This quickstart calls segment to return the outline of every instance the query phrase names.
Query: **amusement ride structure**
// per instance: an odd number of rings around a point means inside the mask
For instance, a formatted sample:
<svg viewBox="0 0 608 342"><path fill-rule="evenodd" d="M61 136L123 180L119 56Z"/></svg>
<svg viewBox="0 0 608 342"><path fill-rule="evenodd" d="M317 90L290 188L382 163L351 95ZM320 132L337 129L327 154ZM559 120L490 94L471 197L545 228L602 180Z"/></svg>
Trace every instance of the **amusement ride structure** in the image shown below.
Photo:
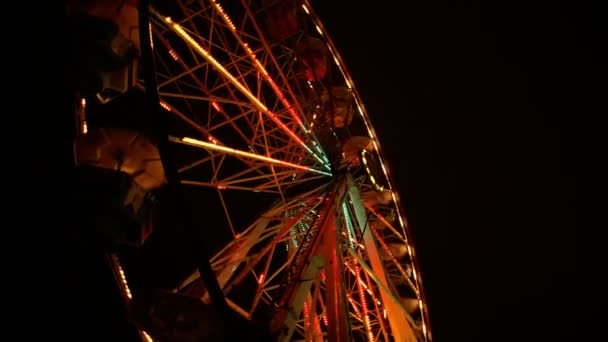
<svg viewBox="0 0 608 342"><path fill-rule="evenodd" d="M229 340L235 330L249 331L251 340L300 341L432 341L420 271L406 221L376 131L339 54L308 0L275 0L73 1L69 5L73 61L66 76L73 88L75 121L74 158L77 171L76 189L94 187L96 191L75 191L75 198L98 242L103 245L135 328L143 341L182 341Z"/></svg>

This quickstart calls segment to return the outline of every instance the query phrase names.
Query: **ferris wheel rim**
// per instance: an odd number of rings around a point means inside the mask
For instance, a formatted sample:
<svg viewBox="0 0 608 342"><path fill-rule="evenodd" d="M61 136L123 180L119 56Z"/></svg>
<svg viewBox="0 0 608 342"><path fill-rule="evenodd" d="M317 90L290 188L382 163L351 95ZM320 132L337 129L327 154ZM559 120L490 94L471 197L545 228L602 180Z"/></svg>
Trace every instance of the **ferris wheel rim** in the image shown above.
<svg viewBox="0 0 608 342"><path fill-rule="evenodd" d="M373 140L376 150L382 161L382 168L390 189L396 192L391 175L381 147L379 137L375 132L372 122L354 83L344 64L343 60L334 44L308 0L303 0L304 9L310 16L317 26L317 30L323 35L334 58L353 94L357 104L357 108L368 129L369 137ZM405 237L411 243L411 234L403 211L403 207L398 196L393 195L393 199L397 208L402 230ZM157 110L161 111L161 98L157 86L153 83L146 82L146 93L150 92L150 96ZM417 258L413 256L414 268L418 270L418 276L416 280L421 291L421 301L426 302L425 296L419 269ZM143 12L148 12L149 6L145 5L149 2L144 0L140 2L140 13L141 18L147 18L148 21L142 21L149 24L149 13L141 14ZM142 51L143 59L151 61L153 66L153 59L151 45L149 51L146 52ZM425 317L426 324L429 325L428 310L423 310ZM147 78L156 80L155 68L151 67L154 78ZM152 44L152 34L150 25L150 44ZM141 8L145 8L142 12ZM430 330L430 326L426 328Z"/></svg>

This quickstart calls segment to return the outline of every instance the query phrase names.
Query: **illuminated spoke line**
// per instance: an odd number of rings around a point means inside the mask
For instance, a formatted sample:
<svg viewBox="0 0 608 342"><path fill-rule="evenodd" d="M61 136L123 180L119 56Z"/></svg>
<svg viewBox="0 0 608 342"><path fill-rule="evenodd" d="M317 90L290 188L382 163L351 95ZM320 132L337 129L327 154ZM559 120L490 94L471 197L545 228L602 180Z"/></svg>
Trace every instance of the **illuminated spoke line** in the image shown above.
<svg viewBox="0 0 608 342"><path fill-rule="evenodd" d="M322 165L326 168L329 168L326 162L307 145L306 145L302 139L291 130L272 112L240 82L219 62L205 49L199 44L178 24L172 21L171 17L163 17L155 10L150 7L150 12L163 21L177 34L186 42L209 63L214 66L216 70L224 76L256 106L259 110L267 115L293 139L315 158Z"/></svg>
<svg viewBox="0 0 608 342"><path fill-rule="evenodd" d="M307 135L312 133L307 129L299 116L294 109L294 107L285 96L282 91L256 56L254 52L242 38L241 33L237 31L230 18L224 11L220 4L215 0L211 0L215 8L231 31L241 47L245 50L252 63L261 74L276 94L278 99L284 106L292 118L301 128ZM323 156L325 155L320 146L313 140L313 144L319 153Z"/></svg>
<svg viewBox="0 0 608 342"><path fill-rule="evenodd" d="M224 146L214 144L187 137L181 138L170 136L169 138L172 142L196 147L200 147L209 150L221 152L237 156L244 157L266 162L273 164L316 173L328 176L331 176L331 173L313 168L288 162L265 156L239 150Z"/></svg>

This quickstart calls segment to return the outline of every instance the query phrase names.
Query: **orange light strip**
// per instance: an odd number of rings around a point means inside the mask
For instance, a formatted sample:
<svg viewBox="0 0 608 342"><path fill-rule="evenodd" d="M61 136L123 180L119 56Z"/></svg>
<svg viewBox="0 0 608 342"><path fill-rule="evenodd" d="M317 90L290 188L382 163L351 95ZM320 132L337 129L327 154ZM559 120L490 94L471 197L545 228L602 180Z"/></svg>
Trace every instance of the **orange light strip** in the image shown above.
<svg viewBox="0 0 608 342"><path fill-rule="evenodd" d="M86 99L82 97L80 104L80 111L79 115L80 125L79 129L81 134L87 134L88 130L86 119Z"/></svg>
<svg viewBox="0 0 608 342"><path fill-rule="evenodd" d="M354 266L357 280L357 287L359 296L361 301L361 305L363 310L363 318L366 330L368 337L368 341L374 341L374 337L372 332L367 301L364 288L363 289L362 283L360 266L356 262Z"/></svg>
<svg viewBox="0 0 608 342"><path fill-rule="evenodd" d="M292 106L267 71L264 66L263 66L247 43L242 40L235 27L231 24L232 22L230 18L223 10L220 4L213 0L211 1L224 21L231 29L236 38L247 53L247 54L257 68L269 84L292 117L305 132L309 133L298 114L295 111Z"/></svg>
<svg viewBox="0 0 608 342"><path fill-rule="evenodd" d="M123 269L117 256L113 254L109 256L109 261L111 265L115 270L117 278L119 281L120 288L127 302L132 301L132 294L129 287L127 280L126 275ZM138 333L144 342L154 342L151 336L144 330L138 329Z"/></svg>
<svg viewBox="0 0 608 342"><path fill-rule="evenodd" d="M365 271L378 287L380 290L387 294L387 296L405 316L406 320L410 323L412 327L417 327L416 323L409 313L403 308L403 306L397 297L379 280L377 276L371 268L365 262L358 254L354 249L348 248L349 253L358 263L363 271Z"/></svg>
<svg viewBox="0 0 608 342"><path fill-rule="evenodd" d="M206 136L209 141L215 144L222 144L221 142L211 135L208 131L197 124L194 121L175 109L166 102L161 100L159 105L164 109L175 114L176 115ZM212 101L212 105L216 108L215 105L219 107L215 101Z"/></svg>
<svg viewBox="0 0 608 342"><path fill-rule="evenodd" d="M331 176L331 173L305 166L296 164L273 158L261 155L243 151L224 146L218 145L187 137L181 138L170 136L169 140L173 142L197 147L201 147L206 149L243 157L254 159L278 165L311 172L328 176Z"/></svg>
<svg viewBox="0 0 608 342"><path fill-rule="evenodd" d="M158 12L151 8L150 12L166 23L166 24L208 62L219 72L225 77L242 93L261 111L270 117L273 122L274 122L295 141L323 165L328 167L321 157L320 157L309 147L305 144L303 140L288 127L253 94L227 70L223 66L223 65L212 56L210 52L205 49L199 44L177 23L173 22L171 18L162 16Z"/></svg>

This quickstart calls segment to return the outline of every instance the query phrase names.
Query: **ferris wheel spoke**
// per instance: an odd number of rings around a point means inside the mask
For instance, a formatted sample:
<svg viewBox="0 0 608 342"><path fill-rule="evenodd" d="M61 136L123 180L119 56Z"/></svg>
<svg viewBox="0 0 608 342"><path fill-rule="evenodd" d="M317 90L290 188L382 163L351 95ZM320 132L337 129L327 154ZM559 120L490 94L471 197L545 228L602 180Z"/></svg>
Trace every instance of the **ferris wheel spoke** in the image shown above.
<svg viewBox="0 0 608 342"><path fill-rule="evenodd" d="M207 187L222 190L230 189L235 190L244 190L254 192L276 193L282 195L285 188L296 186L314 181L321 181L326 178L326 174L311 173L304 170L281 167L274 167L277 171L273 174L270 172L260 174L255 171L268 169L271 167L266 163L257 163L257 166L242 171L237 174L229 174L221 173L224 178L220 177L207 181L191 179L187 176L182 176L182 184Z"/></svg>
<svg viewBox="0 0 608 342"><path fill-rule="evenodd" d="M128 56L129 66L100 75L104 87L91 108L89 127L86 122L85 99L81 99L75 153L77 165L105 169L94 176L113 174L129 180L127 210L133 217L149 219L141 235L127 238L129 243L144 244L151 229L156 236L144 252L125 253L124 257L138 259L124 264L135 269L135 298L142 286L174 288L174 295L198 304L211 304L209 291L215 294L214 298L248 320L264 318L279 341L365 340L370 341L430 341L428 311L411 236L369 116L336 48L308 0L177 0L160 1L137 17L135 4L122 5L117 16L129 16L118 26L120 33L141 50L142 68ZM162 187L171 187L174 166L185 191L172 192L194 202L200 212L187 226L209 238L212 258L197 253L197 245L182 255L168 255L163 234L183 234L169 229L152 229L168 223L164 214L147 216L148 212L168 209L162 199L156 203L156 195L167 199ZM145 137L158 122L145 125L147 112L131 113L143 108L156 110L160 105L169 142ZM112 263L124 298L132 297L118 258ZM190 268L192 253L199 267L163 273L161 257ZM112 12L87 3L86 15ZM152 330L161 340L167 332L155 326ZM137 69L145 71L144 80L136 78ZM142 18L149 30L138 32ZM114 106L105 104L121 96Z"/></svg>
<svg viewBox="0 0 608 342"><path fill-rule="evenodd" d="M314 210L322 201L315 196L300 203L300 207L296 209L299 213L294 217L285 216L288 212L293 213L293 209L282 204L270 210L255 223L241 233L237 234L237 238L230 243L211 259L213 267L218 270L217 277L221 286L225 288L225 293L230 293L230 289L252 274L257 282L266 286L276 275L269 271L270 262L274 254L274 249L286 234L307 215L311 215ZM181 288L185 287L198 279L198 275L196 271L193 276L188 278ZM257 301L262 293L268 290L261 286L258 290ZM272 275L269 281L263 279L268 273ZM249 254L255 246L257 252L249 256ZM246 263L243 269L238 268L242 263ZM255 269L260 265L266 265L259 269ZM198 294L205 299L204 294ZM257 271L260 275L256 276Z"/></svg>
<svg viewBox="0 0 608 342"><path fill-rule="evenodd" d="M367 212L358 195L358 190L351 177L337 186L331 203L312 212L313 216L285 216L297 202L300 213L312 203L311 209L328 202L327 195L319 196L325 191L320 188L268 211L254 227L250 227L213 258L219 281L229 299L235 303L234 309L244 316L251 317L261 303L280 309L274 315L273 321L284 328L283 340L295 339L299 336L309 339L316 336L335 337L341 332L332 328L332 324L345 324L350 320L352 334L357 334L366 339L375 340L381 337L411 338L421 329L403 306L386 269L387 260L382 258L382 252L391 254L389 249L375 227L367 227ZM242 298L232 298L231 290L248 280L255 285L254 296L244 303ZM345 284L344 300L340 299L338 284ZM287 246L287 254L277 254L277 248L283 244ZM306 217L309 223L299 229L293 229ZM277 219L287 223L274 227L270 222ZM342 265L338 269L328 268L328 261L333 259L332 264ZM290 308L288 312L280 313L284 305ZM191 277L189 281L196 281L197 277Z"/></svg>
<svg viewBox="0 0 608 342"><path fill-rule="evenodd" d="M270 330L281 341L365 340L370 341L431 341L427 332L428 317L421 280L407 225L381 153L379 142L360 98L336 48L307 0L243 0L237 1L201 0L177 0L150 8L151 39L157 89L148 89L141 79L136 87L157 92L168 120L170 149L174 153L181 184L189 186L185 194L210 205L205 229L214 229L211 269L229 308L248 320L263 317L270 321ZM209 305L210 295L197 270L189 270L190 276L172 280L175 292L198 298ZM343 146L353 138L362 138L368 143L348 150Z"/></svg>
<svg viewBox="0 0 608 342"><path fill-rule="evenodd" d="M208 157L198 158L180 168L184 184L214 188L278 193L285 202L284 188L317 179L302 174L308 172L329 175L328 160L316 139L306 127L301 114L302 96L296 96L288 80L294 64L293 51L283 48L271 49L252 13L242 16L236 28L228 15L217 2L179 2L179 11L170 11L171 18L151 9L154 26L152 31L156 45L154 50L157 58L159 91L162 107L176 116L190 131L200 135L203 140L227 148L218 150L208 145L206 149L214 152ZM221 180L218 176L222 169L214 164L219 155L226 155L241 161L241 171L231 172L242 175L242 179ZM213 179L199 177L210 167ZM242 27L258 27L246 35ZM284 171L290 168L296 169L291 175Z"/></svg>
<svg viewBox="0 0 608 342"><path fill-rule="evenodd" d="M209 140L221 144L221 141L213 136L212 132L222 128L222 126L229 125L248 143L254 146L258 146L261 144L255 142L255 136L259 136L264 138L264 143L267 154L271 154L269 146L269 141L279 142L284 146L281 148L276 148L272 149L272 154L282 154L281 158L290 159L295 159L302 155L299 151L287 150L294 147L289 145L289 140L283 140L281 136L273 136L280 130L275 127L270 130L264 130L265 123L256 125L264 131L260 134L253 133L254 141L250 141L235 122L241 118L245 118L256 115L250 110L245 111L241 114L235 117L228 117L218 104L218 102L237 104L244 105L235 101L219 99L220 98L214 97L220 101L212 101L212 107L225 116L226 120L215 124L214 126L209 126L205 127L198 124L175 108L166 102L161 102L162 107L171 112L188 124L191 127L195 128ZM190 95L160 93L170 95L167 97L173 97L182 99L191 99L195 97ZM251 119L247 121L251 123ZM263 122L261 120L257 122Z"/></svg>
<svg viewBox="0 0 608 342"><path fill-rule="evenodd" d="M160 96L170 102L177 101L187 107L189 115L181 114L179 110L165 101L162 104L164 108L178 114L181 119L195 116L200 117L197 113L193 112L192 107L199 108L198 106L193 106L189 105L188 101L197 100L202 100L212 105L207 109L208 117L206 125L200 119L196 120L195 125L208 126L206 131L211 131L212 119L213 113L219 113L237 134L247 143L248 139L239 126L234 124L235 119L228 116L226 112L221 106L222 103L236 106L237 111L245 115L251 112L254 106L235 97L227 98L220 97L218 92L208 89L206 84L208 84L207 77L201 79L196 72L198 67L190 68L179 55L170 45L169 41L160 35L158 38L168 51L168 53L180 66L184 71L175 76L170 76L164 77L165 81L161 80L159 90ZM189 93L184 93L183 88L178 86L181 84L187 85L187 88L193 90ZM182 81L185 76L186 77L194 82L194 86ZM208 62L200 64L208 68ZM173 74L167 67L167 75ZM172 93L171 89L179 91ZM206 96L200 96L201 91ZM165 91L166 87L172 88Z"/></svg>
<svg viewBox="0 0 608 342"><path fill-rule="evenodd" d="M264 75L266 82L270 83L273 91L280 94L279 99L283 98L282 102L289 103L266 70L255 56L254 52L245 43L241 44L248 57L253 60L253 64L249 63L241 68L233 66L240 66L243 62L229 60L229 63L222 63L207 49L200 44L181 26L170 18L161 16L158 12L152 10L156 17L163 20L166 25L202 57L214 68L220 77L226 83L221 83L219 87L214 87L213 92L218 92L222 89L226 89L229 93L234 93L233 87L263 114L278 127L282 130L283 133L303 149L303 154L310 154L322 167L327 167L325 158L319 154L320 147L316 145L310 148L305 141L306 134L299 132L289 127L281 117L278 111L272 111L250 88L254 82L246 82L245 75L253 70L258 74ZM301 120L293 108L293 106L288 104L284 109L291 117L290 122L294 122L299 123L304 132L308 132L305 127L301 124ZM241 72L240 69L247 70L246 72ZM263 90L259 87L257 87L259 92Z"/></svg>
<svg viewBox="0 0 608 342"><path fill-rule="evenodd" d="M311 167L293 163L286 161L262 155L240 150L203 141L187 137L182 138L170 137L170 141L179 144L188 145L201 148L208 150L222 152L230 155L242 157L264 162L269 164L273 164L279 166L291 168L295 170L305 171L330 176L329 172Z"/></svg>
<svg viewBox="0 0 608 342"><path fill-rule="evenodd" d="M301 99L296 96L284 71L282 70L291 70L291 68L285 68L280 65L277 57L275 57L275 53L272 49L262 30L261 26L256 20L252 10L254 4L250 1L240 0L247 17L250 21L258 37L260 37L260 42L264 50L265 56L269 59L277 73L279 82L286 87L283 91L286 91L289 96L291 103L296 106L298 112L302 113L303 111L300 104ZM293 54L290 54L291 58L291 62L293 63ZM286 106L291 106L291 104L287 104Z"/></svg>
<svg viewBox="0 0 608 342"><path fill-rule="evenodd" d="M263 76L263 80L267 82L276 95L278 100L282 103L294 122L298 123L305 132L309 133L304 124L301 117L297 113L292 103L296 103L292 90L290 93L292 100L288 100L283 92L270 75L267 70L257 57L255 52L251 49L248 43L244 41L242 32L237 31L236 27L231 25L232 21L228 15L223 10L220 4L216 0L211 0L219 14L230 29L234 37L238 42L241 47L245 50L255 69ZM275 59L271 57L271 59L274 65L278 70L279 77L284 84L289 85L284 76ZM258 33L263 39L263 35L255 20L251 20L251 23L255 26ZM244 8L247 13L249 18L251 19L249 6L245 4ZM264 45L264 48L268 48L268 44L263 40ZM271 52L270 54L266 54L266 56L274 56Z"/></svg>
<svg viewBox="0 0 608 342"><path fill-rule="evenodd" d="M337 208L338 211L327 210L319 212L314 216L322 225L308 225L304 231L293 231L293 221L279 229L270 227L269 222L271 218L268 214L257 224L255 229L249 229L226 248L214 260L214 268L219 270L218 277L228 296L232 288L248 277L256 284L256 291L250 304L235 304L234 309L251 316L261 301L265 305L287 301L291 310L285 321L281 315L275 316L276 320L287 327L288 333L285 338L293 335L307 337L328 335L321 330L326 329L329 321L340 321L340 317L328 318L328 307L335 309L336 301L326 302L327 291L336 291L336 282L327 276L325 261L335 252L342 249L334 247L351 240L344 240L335 236L344 224L328 224L327 218L338 213L339 221L346 218L343 210L344 196L333 195L339 199L338 205L329 205L328 208ZM339 270L333 277L342 275L348 283L349 302L359 325L355 325L354 333L360 333L364 336L387 334L378 304L369 305L364 298L371 298L371 302L379 302L378 285L371 283L367 274L359 270L355 273L357 263L349 262L341 253L334 256L347 262L344 267L345 274ZM287 259L279 265L272 261L279 243L289 244ZM286 292L281 284L285 282L285 275L301 280L293 284L291 290ZM309 201L319 203L318 194L309 193ZM271 210L277 218L281 217L281 210ZM282 210L292 207L292 203L286 203ZM239 264L245 263L246 267L239 271ZM354 273L352 277L344 277L348 272ZM250 252L255 250L260 251L247 257ZM265 245L262 249L254 247L259 244ZM237 303L238 299L229 297L232 302ZM313 241L324 241L320 246ZM363 289L368 291L362 296ZM332 242L332 235L337 237ZM299 221L302 216L294 218ZM310 246L303 248L308 242Z"/></svg>

